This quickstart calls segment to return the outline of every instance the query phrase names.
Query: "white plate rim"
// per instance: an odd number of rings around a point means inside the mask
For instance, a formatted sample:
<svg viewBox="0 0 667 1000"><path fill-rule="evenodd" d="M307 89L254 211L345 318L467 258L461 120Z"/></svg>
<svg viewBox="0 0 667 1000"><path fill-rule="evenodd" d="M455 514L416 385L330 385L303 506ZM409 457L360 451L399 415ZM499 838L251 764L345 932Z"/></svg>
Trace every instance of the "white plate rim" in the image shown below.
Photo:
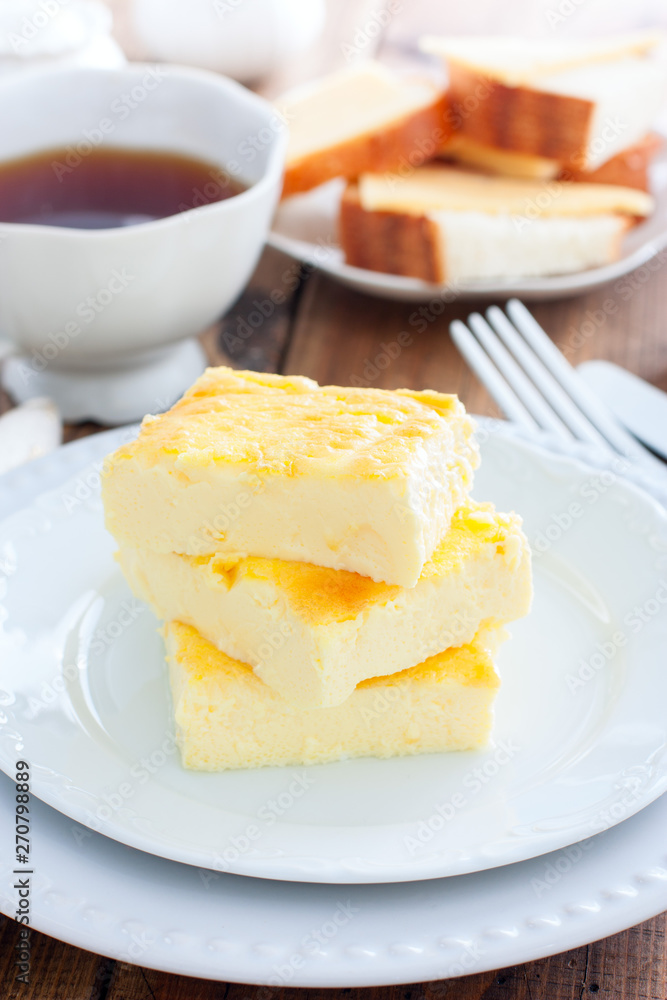
<svg viewBox="0 0 667 1000"><path fill-rule="evenodd" d="M32 893L30 926L68 944L118 960L166 972L215 980L259 985L338 988L380 986L446 979L472 972L484 972L544 958L620 932L667 910L667 853L664 846L667 795L640 813L590 840L592 848L539 899L526 901L526 886L562 861L562 852L484 872L416 883L340 886L277 882L221 874L214 887L216 911L227 909L230 929L224 948L201 921L211 917L206 885L190 866L151 856L147 860L136 850L84 830L85 851L59 829L66 818L39 801L35 815L44 819L31 829L42 845L37 866L41 887ZM353 943L341 936L316 964L308 963L287 981L276 984L274 971L294 953L293 948L278 948L263 923L262 911L279 903L289 915L279 922L285 932L302 920L312 927L298 894L314 889L326 917L344 899L365 915L364 926L354 925ZM252 934L234 919L234 901L227 903L228 891L251 892L257 919ZM3 861L0 911L12 919L17 904L11 893L10 864ZM457 929L445 936L434 913L450 902ZM476 919L461 922L456 908L473 891L478 902ZM412 934L410 919L429 912L429 934ZM608 853L603 872L595 873L598 844ZM400 931L385 925L392 905L400 918ZM10 831L9 812L0 813L0 827L7 841ZM106 858L122 851L122 868L113 871ZM0 776L0 797L11 794L11 782ZM502 899L494 901L493 880L501 879ZM108 902L116 889L122 893L123 907ZM164 899L165 894L180 918L174 919ZM464 955L474 958L472 966L463 967ZM153 888L159 879L161 898ZM297 941L303 933L303 926L294 934Z"/></svg>
<svg viewBox="0 0 667 1000"><path fill-rule="evenodd" d="M270 231L266 241L268 246L289 256L303 264L314 265L322 272L348 286L371 295L405 301L425 302L436 298L449 303L457 299L465 300L516 297L530 301L537 301L572 296L597 289L626 275L650 261L667 246L667 227L658 237L646 241L634 251L609 264L566 275L555 275L542 278L509 279L505 280L434 284L419 279L360 268L346 263L338 247L335 252L322 253L319 245L288 236L275 230Z"/></svg>

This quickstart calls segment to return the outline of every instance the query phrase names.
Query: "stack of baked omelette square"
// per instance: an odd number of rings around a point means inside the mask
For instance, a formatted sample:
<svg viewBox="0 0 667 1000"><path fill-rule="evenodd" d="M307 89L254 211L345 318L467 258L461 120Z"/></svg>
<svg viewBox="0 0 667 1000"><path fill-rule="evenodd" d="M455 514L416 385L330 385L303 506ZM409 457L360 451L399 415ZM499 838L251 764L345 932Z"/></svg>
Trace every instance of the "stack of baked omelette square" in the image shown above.
<svg viewBox="0 0 667 1000"><path fill-rule="evenodd" d="M358 756L378 757L476 748L488 742L499 679L493 660L506 623L527 613L531 597L530 555L519 518L469 498L478 457L472 423L456 396L436 392L323 386L305 377L286 377L220 368L208 369L168 413L145 418L139 436L109 457L102 487L107 526L119 543L118 560L132 588L164 621L177 737L185 767L207 770L323 762Z"/></svg>

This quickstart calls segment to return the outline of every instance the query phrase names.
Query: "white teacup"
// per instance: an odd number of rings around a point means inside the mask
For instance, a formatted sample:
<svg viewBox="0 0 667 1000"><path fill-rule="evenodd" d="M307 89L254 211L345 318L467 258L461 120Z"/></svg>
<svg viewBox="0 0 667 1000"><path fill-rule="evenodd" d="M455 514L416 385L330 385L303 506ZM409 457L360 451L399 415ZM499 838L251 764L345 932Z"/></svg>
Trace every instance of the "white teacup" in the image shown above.
<svg viewBox="0 0 667 1000"><path fill-rule="evenodd" d="M202 70L134 64L117 70L65 69L8 78L0 83L0 160L8 160L42 150L70 148L67 159L57 161L75 172L78 161L98 145L182 153L210 162L250 186L239 195L154 221L116 229L87 230L0 222L0 335L9 338L21 354L5 363L3 384L18 401L40 394L55 397L66 419L94 418L108 423L132 419L170 404L204 367L203 351L192 338L217 319L234 301L249 278L264 243L281 185L287 130L270 104L232 81Z"/></svg>

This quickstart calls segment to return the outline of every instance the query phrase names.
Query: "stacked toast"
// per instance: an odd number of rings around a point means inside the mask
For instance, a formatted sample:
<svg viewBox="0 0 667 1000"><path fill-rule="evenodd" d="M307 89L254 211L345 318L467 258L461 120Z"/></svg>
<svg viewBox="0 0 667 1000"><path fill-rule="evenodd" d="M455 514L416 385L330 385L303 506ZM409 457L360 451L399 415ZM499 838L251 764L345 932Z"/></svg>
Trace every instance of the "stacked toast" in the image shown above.
<svg viewBox="0 0 667 1000"><path fill-rule="evenodd" d="M278 103L291 129L283 197L298 195L339 176L347 182L340 201L339 238L349 265L443 283L570 273L618 259L624 234L653 210L648 168L662 141L652 128L667 91L667 68L660 55L661 33L649 31L594 41L493 38L424 38L421 48L443 61L447 83L402 78L373 62L328 77Z"/></svg>

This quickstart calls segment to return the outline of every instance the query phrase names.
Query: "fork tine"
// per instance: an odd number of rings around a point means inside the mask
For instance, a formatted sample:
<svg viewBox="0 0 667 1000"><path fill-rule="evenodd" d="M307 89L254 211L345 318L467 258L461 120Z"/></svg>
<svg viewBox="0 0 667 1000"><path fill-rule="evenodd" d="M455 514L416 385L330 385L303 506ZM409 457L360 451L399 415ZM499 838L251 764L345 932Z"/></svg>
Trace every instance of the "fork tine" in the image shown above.
<svg viewBox="0 0 667 1000"><path fill-rule="evenodd" d="M534 351L527 341L520 336L507 317L498 306L492 306L487 311L487 319L498 335L557 414L579 440L589 441L597 446L609 450L609 443L574 404L561 385L554 377L539 356Z"/></svg>
<svg viewBox="0 0 667 1000"><path fill-rule="evenodd" d="M616 452L632 461L650 467L664 475L664 465L656 459L622 428L608 412L604 406L578 377L575 371L528 310L518 299L512 299L507 302L507 310L515 325L533 349L541 358L570 397Z"/></svg>
<svg viewBox="0 0 667 1000"><path fill-rule="evenodd" d="M569 430L541 396L484 318L478 313L473 313L468 318L469 325L478 340L540 427L550 431L567 440L573 440Z"/></svg>
<svg viewBox="0 0 667 1000"><path fill-rule="evenodd" d="M495 366L468 328L459 319L450 323L450 333L457 347L468 363L508 418L530 430L538 430L538 425Z"/></svg>

